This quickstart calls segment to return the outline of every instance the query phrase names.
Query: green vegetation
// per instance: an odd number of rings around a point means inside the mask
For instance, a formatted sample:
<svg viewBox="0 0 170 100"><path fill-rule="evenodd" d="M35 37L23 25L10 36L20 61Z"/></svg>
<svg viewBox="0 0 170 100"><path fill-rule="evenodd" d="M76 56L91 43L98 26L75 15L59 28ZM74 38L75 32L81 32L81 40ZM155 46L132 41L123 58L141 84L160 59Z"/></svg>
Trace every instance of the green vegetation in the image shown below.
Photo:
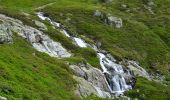
<svg viewBox="0 0 170 100"><path fill-rule="evenodd" d="M13 11L28 12L32 12L34 8L36 8L45 4L50 3L56 0L14 0L16 1L10 0L0 0L0 8L7 9Z"/></svg>
<svg viewBox="0 0 170 100"><path fill-rule="evenodd" d="M64 64L64 62L60 59L52 58L45 54L41 53L38 52L33 49L31 45L30 45L24 40L17 36L15 36L14 39L14 44L4 45L0 45L0 81L1 79L0 86L0 95L2 96L6 96L8 99L13 100L19 100L23 99L25 100L46 99L44 100L51 99L62 99L66 100L71 99L76 99L73 94L72 90L74 89L74 84L76 83L72 77L71 72L71 71L68 66Z"/></svg>
<svg viewBox="0 0 170 100"><path fill-rule="evenodd" d="M169 88L165 86L160 84L161 83L157 83L149 81L146 79L139 77L138 77L136 85L134 89L128 92L128 94L132 99L132 100L136 98L139 98L139 100L169 100L170 98L170 90Z"/></svg>
<svg viewBox="0 0 170 100"><path fill-rule="evenodd" d="M56 2L53 6L50 6L42 10L55 20L58 20L65 24L70 31L75 35L83 35L91 39L95 42L98 41L102 42L102 48L108 51L118 59L126 58L129 59L134 59L140 62L142 65L144 67L152 72L155 72L155 70L161 70L162 74L166 74L169 67L170 55L169 40L168 35L169 33L168 12L166 13L167 15L159 13L156 8L154 9L155 13L154 15L150 14L147 10L143 8L143 1L125 0L124 2L119 0L115 0L112 4L107 5L103 4L97 4L91 0L84 1L78 0L68 1L70 0L61 0ZM99 18L93 16L94 11L98 9L103 12L110 13L115 16L117 16L123 19L124 25L122 29L118 29L111 27L106 24ZM166 10L168 7L169 1L164 1L168 3L164 6L166 7L162 7L162 2L161 4L158 0L154 2L162 9ZM131 12L127 12L121 9L121 4L125 4L128 5ZM135 6L139 8L139 11L134 10ZM70 19L69 21L66 19Z"/></svg>
<svg viewBox="0 0 170 100"><path fill-rule="evenodd" d="M41 10L53 19L60 22L65 25L72 35L81 36L88 42L96 43L99 40L102 44L102 49L109 51L112 55L118 59L133 59L139 61L142 66L150 72L153 73L158 70L165 76L166 80L165 84L169 84L170 78L168 74L170 59L170 14L169 10L170 6L170 0L154 0L156 6L153 6L153 12L156 14L151 14L144 6L147 0L114 0L114 2L109 4L102 3L97 0L14 0L0 0L0 13L22 20L24 24L36 27L31 19L35 19L39 20L35 15L35 8L52 2L56 3ZM53 39L60 42L67 49L71 51L74 57L63 59L52 58L45 54L35 51L25 40L21 39L17 36L15 36L14 44L10 44L0 45L0 95L5 96L9 99L34 99L43 99L47 100L60 99L66 100L73 99L77 99L72 92L76 83L71 76L72 72L67 65L64 64L64 60L72 64L76 64L80 62L89 63L95 67L100 68L96 53L91 48L80 48L76 46L66 37L56 30L54 30L48 22L44 20L44 22L48 27L48 31L44 31ZM170 89L159 83L154 82L138 77L135 89L127 93L131 97L146 100L156 100L154 99L163 100L170 99ZM123 28L117 29L106 24L99 18L93 16L95 10L99 10L105 13L109 13L123 19ZM95 96L91 96L84 99L100 100ZM127 8L122 8L122 4L127 5ZM28 12L29 16L23 15Z"/></svg>

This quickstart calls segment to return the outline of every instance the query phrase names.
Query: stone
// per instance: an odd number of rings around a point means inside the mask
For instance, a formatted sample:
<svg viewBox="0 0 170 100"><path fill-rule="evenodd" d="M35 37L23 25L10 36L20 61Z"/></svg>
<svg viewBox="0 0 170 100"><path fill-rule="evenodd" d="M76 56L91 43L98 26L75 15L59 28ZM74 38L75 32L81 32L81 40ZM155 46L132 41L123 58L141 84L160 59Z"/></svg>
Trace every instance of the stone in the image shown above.
<svg viewBox="0 0 170 100"><path fill-rule="evenodd" d="M99 48L100 48L102 44L100 43L102 42L96 42L96 47Z"/></svg>
<svg viewBox="0 0 170 100"><path fill-rule="evenodd" d="M101 11L97 10L94 12L94 16L99 17L107 24L109 25L117 28L121 28L123 26L123 22L122 19L111 15L111 14L102 13ZM125 5L124 4L124 6L125 6Z"/></svg>
<svg viewBox="0 0 170 100"><path fill-rule="evenodd" d="M133 72L135 76L139 76L147 78L149 80L151 80L150 76L146 71L145 69L140 66L139 65L137 62L133 61L128 61L129 65L127 66L132 72L133 70Z"/></svg>
<svg viewBox="0 0 170 100"><path fill-rule="evenodd" d="M0 42L11 42L12 40L12 32L14 32L18 34L20 36L24 38L37 50L41 52L47 53L49 55L53 57L59 57L66 58L64 57L69 57L72 55L58 42L54 41L49 37L41 31L29 26L25 25L19 20L8 17L4 15L0 14L0 20L4 21L2 22L4 23L0 24Z"/></svg>
<svg viewBox="0 0 170 100"><path fill-rule="evenodd" d="M0 100L7 100L7 98L5 97L0 96Z"/></svg>
<svg viewBox="0 0 170 100"><path fill-rule="evenodd" d="M148 6L154 6L156 4L152 1L150 1L146 4L148 4Z"/></svg>
<svg viewBox="0 0 170 100"><path fill-rule="evenodd" d="M46 30L44 31L48 30L45 24L39 21L35 20L34 22L36 26L38 26L40 30Z"/></svg>
<svg viewBox="0 0 170 100"><path fill-rule="evenodd" d="M123 8L127 8L127 5L125 4L121 4L122 9Z"/></svg>
<svg viewBox="0 0 170 100"><path fill-rule="evenodd" d="M86 79L87 77L86 73L79 67L75 65L70 65L70 67L73 71L74 70L76 76L81 77Z"/></svg>
<svg viewBox="0 0 170 100"><path fill-rule="evenodd" d="M106 21L106 23L110 25L111 26L115 26L117 28L121 28L123 26L123 22L121 18L116 17L112 16L109 16Z"/></svg>
<svg viewBox="0 0 170 100"><path fill-rule="evenodd" d="M12 33L11 30L9 30L6 26L6 24L0 24L0 44L7 43L12 43L13 41L12 37Z"/></svg>
<svg viewBox="0 0 170 100"><path fill-rule="evenodd" d="M102 15L102 12L101 12L98 10L97 9L94 13L94 16L99 17L103 16Z"/></svg>
<svg viewBox="0 0 170 100"><path fill-rule="evenodd" d="M82 96L86 96L84 97L92 95L93 94L97 95L97 91L95 89L92 84L89 83L89 82L82 78L81 77L73 76L73 77L79 84L78 85L78 89L81 95Z"/></svg>
<svg viewBox="0 0 170 100"><path fill-rule="evenodd" d="M86 64L79 64L79 66L74 65L70 65L70 68L74 70L76 76L74 76L74 79L78 81L78 87L77 87L79 92L76 91L77 96L78 95L81 94L81 96L89 96L93 94L94 94L102 98L111 98L111 95L109 91L110 91L108 87L108 85L103 73L98 69L91 66L92 65Z"/></svg>

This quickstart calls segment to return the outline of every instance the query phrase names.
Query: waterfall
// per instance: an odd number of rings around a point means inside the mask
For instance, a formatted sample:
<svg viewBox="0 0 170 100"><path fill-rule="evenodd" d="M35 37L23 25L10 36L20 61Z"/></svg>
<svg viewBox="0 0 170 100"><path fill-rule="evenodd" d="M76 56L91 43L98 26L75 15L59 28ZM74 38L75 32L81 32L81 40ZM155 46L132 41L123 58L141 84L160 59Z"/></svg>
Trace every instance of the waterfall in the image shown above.
<svg viewBox="0 0 170 100"><path fill-rule="evenodd" d="M131 89L131 86L126 84L126 82L123 75L125 73L122 67L122 65L117 64L114 62L110 60L103 53L98 53L99 59L100 57L100 62L103 72L106 76L107 81L108 79L109 87L111 88L111 92L117 94L115 95L119 95L123 94L123 92L128 90Z"/></svg>
<svg viewBox="0 0 170 100"><path fill-rule="evenodd" d="M38 14L37 12L38 17L43 20L47 20L51 22L50 23L58 29L59 29L61 33L62 33L67 37L71 38L79 47L84 48L89 47L93 49L97 52L98 57L100 61L100 66L101 64L102 71L106 78L108 85L109 88L111 93L115 94L116 96L123 95L123 92L128 90L132 88L131 85L127 85L127 84L125 80L123 66L119 64L115 63L115 61L109 60L111 59L101 52L100 51L93 43L93 46L87 43L82 39L78 37L74 37L69 35L67 31L62 27L61 28L61 24L53 21L49 18L44 16L43 13L39 12ZM99 89L97 89L99 92L100 93Z"/></svg>
<svg viewBox="0 0 170 100"><path fill-rule="evenodd" d="M74 39L78 46L84 48L82 47L87 47L87 44L80 38L78 38L74 37Z"/></svg>

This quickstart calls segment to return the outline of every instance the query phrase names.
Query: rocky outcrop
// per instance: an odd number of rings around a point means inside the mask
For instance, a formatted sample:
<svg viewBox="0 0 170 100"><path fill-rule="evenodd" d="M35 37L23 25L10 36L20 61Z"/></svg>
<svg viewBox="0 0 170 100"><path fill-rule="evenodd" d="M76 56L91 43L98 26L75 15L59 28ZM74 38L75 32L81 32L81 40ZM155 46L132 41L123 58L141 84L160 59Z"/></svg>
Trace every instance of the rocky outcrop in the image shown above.
<svg viewBox="0 0 170 100"><path fill-rule="evenodd" d="M106 14L98 10L97 10L94 12L94 16L98 17L102 20L107 24L113 27L119 28L123 27L123 23L122 19L111 15L112 14Z"/></svg>
<svg viewBox="0 0 170 100"><path fill-rule="evenodd" d="M139 76L147 78L149 80L150 80L150 76L146 71L145 69L144 69L140 66L139 65L137 62L133 61L128 61L128 66L127 66L132 72L133 70L133 72L135 76Z"/></svg>
<svg viewBox="0 0 170 100"><path fill-rule="evenodd" d="M106 80L105 77L99 69L93 67L88 64L87 65L85 64L81 64L77 66L75 65L70 65L70 68L74 70L76 76L74 76L74 79L78 81L79 82L78 87L78 94L80 94L82 96L88 96L94 94L102 98L111 98L111 94L108 92L110 91Z"/></svg>
<svg viewBox="0 0 170 100"><path fill-rule="evenodd" d="M5 41L10 41L12 40L12 36L11 32L15 32L16 33L27 40L27 41L31 43L34 48L39 51L42 52L49 54L50 56L57 57L70 57L71 55L66 49L62 47L62 45L58 42L56 42L51 39L46 35L42 32L32 27L25 25L19 20L8 17L4 15L0 14L0 20L1 20L4 22L0 24L0 36L2 33L1 39L0 39L2 42Z"/></svg>
<svg viewBox="0 0 170 100"><path fill-rule="evenodd" d="M0 24L0 44L5 43L10 43L14 40L12 38L12 34L11 30L8 29L5 24Z"/></svg>

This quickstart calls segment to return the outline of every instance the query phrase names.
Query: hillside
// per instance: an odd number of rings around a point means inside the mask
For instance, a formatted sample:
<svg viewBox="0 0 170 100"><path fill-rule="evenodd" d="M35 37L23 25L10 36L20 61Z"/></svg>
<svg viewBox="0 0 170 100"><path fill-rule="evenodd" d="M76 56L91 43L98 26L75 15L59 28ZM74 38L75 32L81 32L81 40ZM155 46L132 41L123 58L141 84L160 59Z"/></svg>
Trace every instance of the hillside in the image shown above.
<svg viewBox="0 0 170 100"><path fill-rule="evenodd" d="M103 100L117 99L122 100L126 99L151 100L170 100L170 13L170 0L14 0L0 0L0 83L0 100L68 100L90 100Z"/></svg>

